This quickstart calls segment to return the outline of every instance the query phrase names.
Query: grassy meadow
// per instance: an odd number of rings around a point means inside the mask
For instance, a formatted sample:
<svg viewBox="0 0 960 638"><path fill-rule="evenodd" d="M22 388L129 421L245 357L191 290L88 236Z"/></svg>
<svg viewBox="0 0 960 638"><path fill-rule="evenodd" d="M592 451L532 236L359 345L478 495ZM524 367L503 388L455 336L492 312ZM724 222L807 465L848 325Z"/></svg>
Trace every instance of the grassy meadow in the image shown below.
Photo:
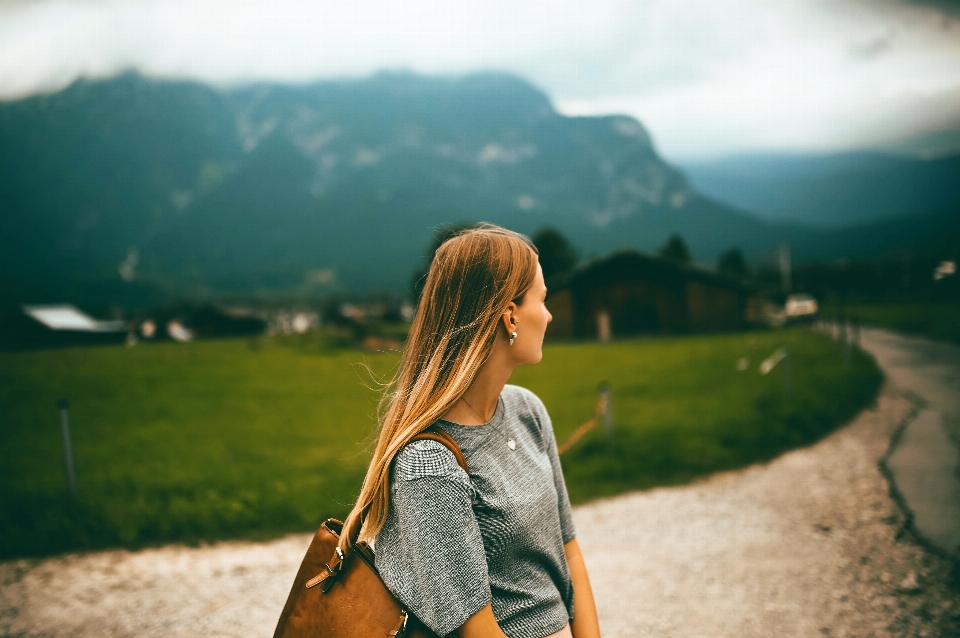
<svg viewBox="0 0 960 638"><path fill-rule="evenodd" d="M328 516L343 516L358 489L375 433L376 387L363 365L377 375L388 375L397 362L397 354L372 354L344 348L318 333L297 337L276 337L0 354L0 557L50 554L69 550L236 538L266 538L289 532L310 530ZM637 488L681 483L701 475L769 459L782 451L817 440L872 401L882 378L872 359L857 351L845 367L841 345L805 329L723 335L545 346L542 364L519 369L511 382L531 388L546 402L560 442L593 413L600 381L611 383L614 427L609 438L597 427L562 457L569 489L574 502ZM67 491L56 400L69 398L78 488L76 500ZM790 348L792 387L787 393L782 363L764 377L757 364L782 345ZM737 371L739 358L749 359L749 369Z"/></svg>
<svg viewBox="0 0 960 638"><path fill-rule="evenodd" d="M935 340L960 344L960 302L927 302L916 303L859 304L825 308L822 314L827 317L843 314L849 317L858 317L863 325L878 327Z"/></svg>

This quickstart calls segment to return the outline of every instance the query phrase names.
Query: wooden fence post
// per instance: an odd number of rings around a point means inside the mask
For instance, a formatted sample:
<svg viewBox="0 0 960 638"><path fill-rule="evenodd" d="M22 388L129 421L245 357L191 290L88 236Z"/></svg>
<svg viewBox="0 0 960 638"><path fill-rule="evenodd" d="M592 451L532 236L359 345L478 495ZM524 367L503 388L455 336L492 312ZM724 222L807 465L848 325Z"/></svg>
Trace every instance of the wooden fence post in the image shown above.
<svg viewBox="0 0 960 638"><path fill-rule="evenodd" d="M60 399L57 406L60 413L61 426L65 457L66 473L71 494L75 497L77 492L73 453L69 422L69 401L66 399Z"/></svg>
<svg viewBox="0 0 960 638"><path fill-rule="evenodd" d="M603 403L603 413L601 417L603 420L603 424L605 437L609 440L612 436L613 422L612 416L611 393L610 385L607 381L603 381L599 386L600 401Z"/></svg>
<svg viewBox="0 0 960 638"><path fill-rule="evenodd" d="M788 398L792 395L793 382L792 375L792 357L787 347L784 345L783 370L784 381L785 387L785 391Z"/></svg>

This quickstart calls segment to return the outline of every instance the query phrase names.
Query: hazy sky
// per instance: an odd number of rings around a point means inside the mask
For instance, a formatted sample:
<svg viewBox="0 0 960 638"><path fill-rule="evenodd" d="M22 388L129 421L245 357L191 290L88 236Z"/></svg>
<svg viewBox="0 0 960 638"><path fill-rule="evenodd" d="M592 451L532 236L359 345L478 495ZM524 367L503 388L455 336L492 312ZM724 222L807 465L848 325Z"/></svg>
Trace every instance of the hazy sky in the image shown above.
<svg viewBox="0 0 960 638"><path fill-rule="evenodd" d="M605 0L577 1L471 0L0 0L0 99L10 99L61 88L80 76L104 77L131 67L153 76L194 78L223 84L258 79L300 82L329 77L362 76L381 69L406 69L427 73L457 74L477 70L500 70L520 74L547 92L559 110L567 114L628 113L648 126L660 150L670 159L691 159L747 150L831 150L880 146L943 128L960 127L960 12L950 0L913 4L900 0Z"/></svg>

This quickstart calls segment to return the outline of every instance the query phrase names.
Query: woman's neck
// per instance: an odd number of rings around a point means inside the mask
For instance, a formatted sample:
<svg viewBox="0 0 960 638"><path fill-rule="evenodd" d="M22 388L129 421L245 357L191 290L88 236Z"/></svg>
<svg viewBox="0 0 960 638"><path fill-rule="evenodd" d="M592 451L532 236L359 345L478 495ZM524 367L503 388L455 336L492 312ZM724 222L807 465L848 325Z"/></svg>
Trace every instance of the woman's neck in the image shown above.
<svg viewBox="0 0 960 638"><path fill-rule="evenodd" d="M511 376L515 366L508 357L504 357L501 348L496 347L487 362L482 366L470 387L466 391L462 399L455 404L453 408L444 415L443 419L462 425L483 425L492 419L496 410L500 394Z"/></svg>

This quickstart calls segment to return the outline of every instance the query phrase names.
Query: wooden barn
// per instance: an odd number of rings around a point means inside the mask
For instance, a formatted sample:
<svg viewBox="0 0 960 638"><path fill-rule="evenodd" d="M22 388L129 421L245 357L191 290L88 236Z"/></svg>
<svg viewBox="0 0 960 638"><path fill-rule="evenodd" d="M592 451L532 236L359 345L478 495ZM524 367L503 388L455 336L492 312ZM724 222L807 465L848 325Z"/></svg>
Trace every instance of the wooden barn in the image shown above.
<svg viewBox="0 0 960 638"><path fill-rule="evenodd" d="M570 271L547 280L549 292L546 304L554 318L547 331L547 338L553 340L606 339L648 334L652 335L735 330L742 326L747 297L746 289L738 281L701 269L677 264L632 250L621 250L586 262Z"/></svg>

